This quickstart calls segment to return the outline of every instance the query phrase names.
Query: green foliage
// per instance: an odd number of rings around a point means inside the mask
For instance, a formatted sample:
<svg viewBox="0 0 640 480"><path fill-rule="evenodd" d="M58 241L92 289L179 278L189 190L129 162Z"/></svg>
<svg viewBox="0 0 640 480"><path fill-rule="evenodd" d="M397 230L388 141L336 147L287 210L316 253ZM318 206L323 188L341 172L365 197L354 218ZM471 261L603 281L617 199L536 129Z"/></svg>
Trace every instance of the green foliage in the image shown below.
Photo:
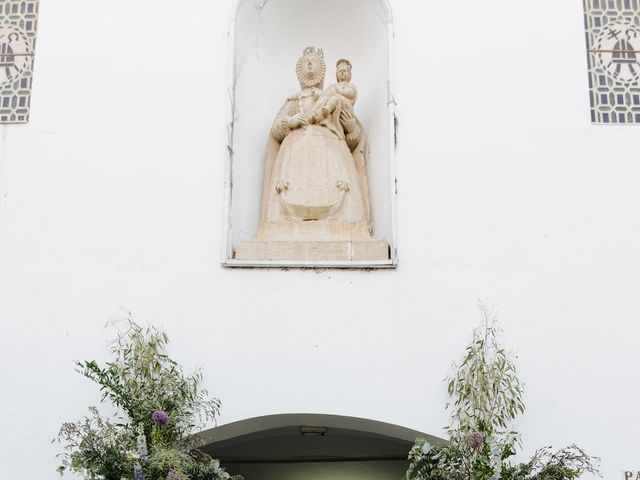
<svg viewBox="0 0 640 480"><path fill-rule="evenodd" d="M485 433L506 436L511 440L512 432L506 431L508 422L514 420L519 413L523 413L525 408L522 398L522 388L516 373L516 368L512 358L499 344L498 339L500 332L496 322L490 315L485 307L481 305L482 321L481 326L474 331L472 341L466 349L466 354L460 364L456 366L456 373L448 379L448 393L454 400L452 406L452 423L448 430L465 434L479 430Z"/></svg>
<svg viewBox="0 0 640 480"><path fill-rule="evenodd" d="M447 378L449 395L452 401L447 406L451 411L451 423L446 429L449 439L447 445L431 446L422 439L417 440L409 455L410 464L406 474L406 480L571 480L579 477L584 473L598 474L596 466L598 459L589 456L582 450L574 445L553 453L549 447L538 451L528 463L512 465L508 460L520 445L519 434L508 426L525 410L522 385L519 380L513 358L499 343L500 330L496 318L480 303L482 322L476 330L463 358L455 367L454 375Z"/></svg>
<svg viewBox="0 0 640 480"><path fill-rule="evenodd" d="M90 414L76 423L63 423L59 433L59 440L65 443L65 453L61 454L62 465L58 469L60 473L67 469L73 470L83 478L90 480L104 479L111 480L118 480L129 477L137 457L136 450L135 437L129 430L120 428L109 421L101 418L96 408L90 407Z"/></svg>
<svg viewBox="0 0 640 480"><path fill-rule="evenodd" d="M152 478L165 478L166 472L172 472L174 476L174 480L198 480L219 479L223 480L238 479L242 477L232 477L221 468L218 461L201 452L194 450L188 452L170 448L164 448L160 447L153 450L152 454L149 458L149 471Z"/></svg>
<svg viewBox="0 0 640 480"><path fill-rule="evenodd" d="M589 456L585 451L575 445L571 445L553 453L551 447L546 447L537 451L529 462L525 464L521 464L511 467L505 469L501 480L569 480L579 478L583 473L598 474L594 458Z"/></svg>
<svg viewBox="0 0 640 480"><path fill-rule="evenodd" d="M464 476L464 460L461 455L460 451L452 447L451 444L435 447L430 445L423 439L417 439L408 457L410 464L405 477L409 480L463 480L468 478Z"/></svg>
<svg viewBox="0 0 640 480"><path fill-rule="evenodd" d="M131 424L144 426L146 435L150 437L152 425L150 419L153 412L159 410L170 413L170 424L164 427L163 434L165 441L171 442L190 434L195 427L201 427L208 421L213 421L219 412L220 402L216 399L208 399L208 392L200 387L202 375L200 370L186 376L180 366L166 354L168 339L166 333L153 327L144 328L129 319L127 331L119 334L110 350L115 359L102 368L94 361L77 362L78 371L102 387L102 402L107 400L123 410Z"/></svg>
<svg viewBox="0 0 640 480"><path fill-rule="evenodd" d="M187 376L179 364L168 356L166 349L168 342L166 333L154 327L143 328L128 318L125 329L111 345L112 360L103 367L93 360L77 362L77 371L100 386L103 403L109 403L118 409L117 423L102 419L96 408L91 407L89 416L75 423L63 423L57 439L64 445L59 472L71 470L87 480L128 480L134 478L134 466L139 464L148 480L227 480L231 477L210 456L189 447L186 438L218 415L220 406L219 400L209 398L207 391L201 388L202 374L199 370ZM153 412L161 412L165 420L153 420Z"/></svg>

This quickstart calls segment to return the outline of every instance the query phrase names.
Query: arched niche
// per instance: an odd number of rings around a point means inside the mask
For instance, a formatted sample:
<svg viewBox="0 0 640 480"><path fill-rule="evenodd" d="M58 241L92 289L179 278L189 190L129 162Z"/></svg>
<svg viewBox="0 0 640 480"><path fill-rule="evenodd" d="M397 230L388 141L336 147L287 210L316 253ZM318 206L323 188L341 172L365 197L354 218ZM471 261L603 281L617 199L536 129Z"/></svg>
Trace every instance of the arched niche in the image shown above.
<svg viewBox="0 0 640 480"><path fill-rule="evenodd" d="M433 445L443 444L444 440L421 432L396 425L362 418L321 414L282 414L252 418L217 427L198 434L195 439L199 448L213 457L219 459L229 473L243 475L246 480L257 478L264 480L296 480L300 478L312 478L316 480L330 480L344 478L354 478L360 480L387 480L391 478L402 478L408 466L407 456L416 438L423 438Z"/></svg>
<svg viewBox="0 0 640 480"><path fill-rule="evenodd" d="M340 58L348 58L353 64L353 81L358 87L358 99L355 110L367 133L370 150L368 171L373 224L376 238L388 242L391 248L391 259L377 264L352 262L293 262L301 265L387 267L396 265L395 207L394 110L391 46L393 35L391 12L387 0L239 0L234 7L230 30L232 50L229 82L228 169L226 224L223 258L224 266L257 266L282 265L288 262L244 262L233 259L234 248L238 243L252 239L258 227L262 186L263 167L269 130L275 116L287 97L299 91L294 65L306 46L317 46L323 49L327 66L325 86L335 82L335 63Z"/></svg>

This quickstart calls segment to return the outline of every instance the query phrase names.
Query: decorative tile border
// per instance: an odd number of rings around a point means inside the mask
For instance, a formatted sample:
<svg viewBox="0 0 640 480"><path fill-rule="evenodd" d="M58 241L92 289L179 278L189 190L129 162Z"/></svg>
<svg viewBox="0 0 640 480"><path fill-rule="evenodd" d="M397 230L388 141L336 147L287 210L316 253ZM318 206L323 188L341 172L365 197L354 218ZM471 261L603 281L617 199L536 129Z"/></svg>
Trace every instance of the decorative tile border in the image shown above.
<svg viewBox="0 0 640 480"><path fill-rule="evenodd" d="M598 124L619 124L640 123L640 0L584 0L586 39L588 56L589 84L591 111L591 122Z"/></svg>
<svg viewBox="0 0 640 480"><path fill-rule="evenodd" d="M0 0L0 123L25 123L29 120L29 116L37 24L38 6L39 0Z"/></svg>

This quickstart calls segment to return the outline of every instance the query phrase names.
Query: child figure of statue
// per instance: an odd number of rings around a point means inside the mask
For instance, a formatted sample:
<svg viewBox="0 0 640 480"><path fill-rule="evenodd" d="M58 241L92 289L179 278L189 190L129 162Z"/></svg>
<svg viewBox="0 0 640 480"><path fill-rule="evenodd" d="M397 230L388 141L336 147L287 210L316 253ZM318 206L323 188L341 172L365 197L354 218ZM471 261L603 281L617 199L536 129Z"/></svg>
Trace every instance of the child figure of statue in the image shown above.
<svg viewBox="0 0 640 480"><path fill-rule="evenodd" d="M318 100L312 113L312 123L320 123L334 112L339 105L342 110L348 111L353 117L353 110L357 97L357 89L355 85L350 83L352 66L349 60L343 59L339 59L336 65L336 75L337 83L328 87Z"/></svg>

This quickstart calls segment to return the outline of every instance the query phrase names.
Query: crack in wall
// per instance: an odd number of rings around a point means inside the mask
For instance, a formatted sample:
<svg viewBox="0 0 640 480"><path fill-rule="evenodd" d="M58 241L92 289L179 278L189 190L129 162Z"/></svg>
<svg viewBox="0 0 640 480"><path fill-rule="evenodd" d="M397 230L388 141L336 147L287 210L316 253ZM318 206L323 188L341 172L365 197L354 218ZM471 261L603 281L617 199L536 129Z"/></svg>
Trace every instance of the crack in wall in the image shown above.
<svg viewBox="0 0 640 480"><path fill-rule="evenodd" d="M393 135L394 149L397 149L398 141L398 132L399 120L397 115L394 110L393 117ZM395 107L398 106L391 86L391 81L387 81L388 96L387 107L391 105Z"/></svg>
<svg viewBox="0 0 640 480"><path fill-rule="evenodd" d="M229 103L230 101L231 117L227 124L227 149L230 155L233 156L233 132L235 124L237 120L237 115L235 103L235 84L228 88Z"/></svg>
<svg viewBox="0 0 640 480"><path fill-rule="evenodd" d="M229 191L229 203L228 232L229 237L227 241L228 245L227 257L232 258L233 254L232 235L233 227L232 214L234 202L234 165L235 161L234 138L235 129L239 119L238 107L236 96L238 84L242 78L248 61L253 58L259 62L260 58L259 50L264 33L264 29L262 13L269 0L254 0L252 5L247 1L246 9L242 10L242 4L239 10L241 15L247 15L254 27L250 30L254 33L243 46L238 46L237 37L233 39L234 56L233 65L233 78L227 89L228 98L230 109L230 117L227 123L227 150L229 166L229 175L226 180ZM233 30L235 35L239 21L237 16ZM247 234L247 232L241 231L241 233Z"/></svg>
<svg viewBox="0 0 640 480"><path fill-rule="evenodd" d="M391 104L395 106L397 105L394 94L392 89L391 82L389 79L387 82L387 89L388 97L387 106Z"/></svg>
<svg viewBox="0 0 640 480"><path fill-rule="evenodd" d="M239 118L236 103L236 90L238 83L242 76L248 59L254 58L258 61L260 61L259 49L264 32L262 13L269 0L257 0L254 6L257 13L250 16L255 17L255 37L248 44L247 53L242 55L240 59L236 58L233 66L234 72L232 84L229 86L228 91L231 113L231 118L227 124L227 149L230 159L231 170L233 170L234 142L234 130ZM233 187L232 174L229 180L230 187ZM236 26L238 21L236 17ZM236 44L233 48L237 48Z"/></svg>
<svg viewBox="0 0 640 480"><path fill-rule="evenodd" d="M393 133L394 139L394 150L397 150L398 140L398 133L399 121L398 117L395 113L393 116L393 125L394 129Z"/></svg>

